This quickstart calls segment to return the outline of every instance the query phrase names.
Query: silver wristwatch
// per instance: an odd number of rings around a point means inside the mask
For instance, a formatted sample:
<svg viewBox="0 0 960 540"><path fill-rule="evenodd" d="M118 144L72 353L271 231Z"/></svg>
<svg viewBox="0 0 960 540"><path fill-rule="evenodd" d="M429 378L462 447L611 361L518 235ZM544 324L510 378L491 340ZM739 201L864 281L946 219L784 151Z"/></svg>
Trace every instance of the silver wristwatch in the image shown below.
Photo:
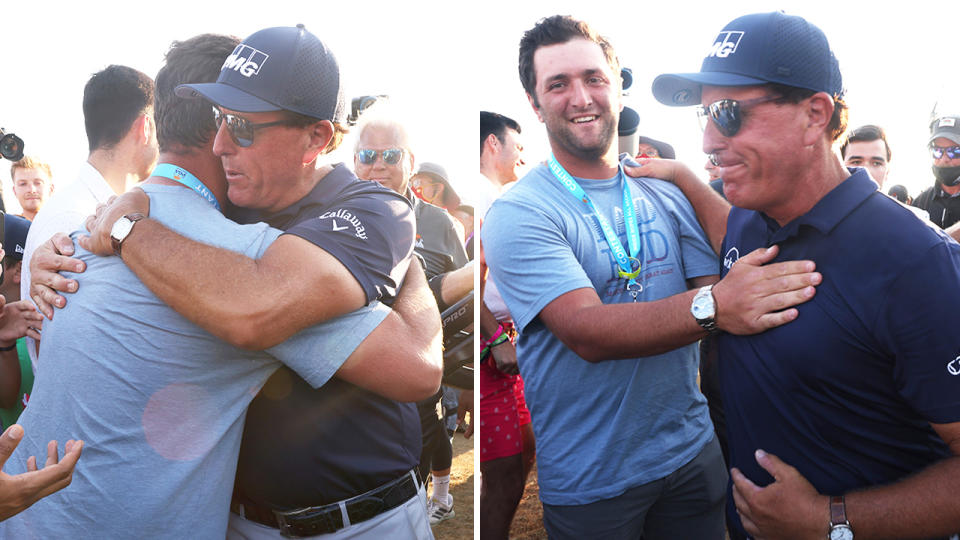
<svg viewBox="0 0 960 540"><path fill-rule="evenodd" d="M709 332L713 332L717 330L715 319L716 311L714 298L712 294L712 284L701 288L694 297L691 305L690 312L700 326Z"/></svg>
<svg viewBox="0 0 960 540"><path fill-rule="evenodd" d="M111 245L115 254L121 256L121 247L123 242L132 231L135 223L140 220L145 218L144 214L140 213L133 213L121 217L112 226L110 235L111 239Z"/></svg>

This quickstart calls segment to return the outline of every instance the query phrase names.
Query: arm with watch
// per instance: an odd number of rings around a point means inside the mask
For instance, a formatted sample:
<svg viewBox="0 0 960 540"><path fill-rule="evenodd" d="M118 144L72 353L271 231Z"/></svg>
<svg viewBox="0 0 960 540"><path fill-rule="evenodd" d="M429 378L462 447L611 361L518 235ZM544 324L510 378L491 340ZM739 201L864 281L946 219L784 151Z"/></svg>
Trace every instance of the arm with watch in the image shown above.
<svg viewBox="0 0 960 540"><path fill-rule="evenodd" d="M775 478L774 483L761 487L755 485L735 468L731 472L734 500L745 530L756 538L794 540L854 540L920 538L945 538L960 532L960 505L957 501L957 486L960 482L960 422L944 424L931 424L937 434L947 442L953 455L917 473L892 484L877 486L844 494L821 494L793 467L771 454L758 450L756 456L757 462Z"/></svg>
<svg viewBox="0 0 960 540"><path fill-rule="evenodd" d="M91 235L78 237L78 244L97 255L115 254L122 257L125 263L154 294L179 313L216 336L236 346L253 350L265 349L284 341L298 331L312 325L358 309L368 303L365 292L355 276L332 254L299 236L283 234L268 247L261 258L255 259L184 237L149 217L149 198L142 190L132 189L98 210L97 215L87 219L86 225ZM170 279L178 275L188 275L191 279Z"/></svg>
<svg viewBox="0 0 960 540"><path fill-rule="evenodd" d="M584 359L593 362L660 354L694 342L716 329L743 336L758 333L794 320L798 314L794 306L812 298L822 278L811 261L791 261L767 265L777 254L775 247L757 250L740 259L725 277L714 285L705 284L716 276L705 276L691 282L702 287L652 302L603 304L594 289L584 288L574 290L557 297L540 312L541 319L561 341Z"/></svg>

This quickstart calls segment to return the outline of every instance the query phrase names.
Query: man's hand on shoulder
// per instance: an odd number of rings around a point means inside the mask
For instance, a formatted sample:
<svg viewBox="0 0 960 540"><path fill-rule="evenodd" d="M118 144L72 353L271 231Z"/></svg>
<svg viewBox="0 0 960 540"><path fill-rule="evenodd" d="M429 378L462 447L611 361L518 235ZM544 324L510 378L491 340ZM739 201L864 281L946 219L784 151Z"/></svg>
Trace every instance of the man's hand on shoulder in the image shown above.
<svg viewBox="0 0 960 540"><path fill-rule="evenodd" d="M627 175L635 178L640 177L646 177L655 178L671 182L674 182L678 175L685 174L693 175L693 173L687 166L680 162L675 160L654 158L643 158L636 160L629 158L622 162Z"/></svg>
<svg viewBox="0 0 960 540"><path fill-rule="evenodd" d="M811 299L815 293L815 287L822 282L822 275L816 272L814 261L790 261L768 264L778 254L778 246L756 250L736 262L725 277L712 288L716 306L716 323L720 329L733 334L746 335L758 333L794 320L798 315L798 310L793 307Z"/></svg>
<svg viewBox="0 0 960 540"><path fill-rule="evenodd" d="M57 233L49 240L37 247L30 261L31 282L30 287L30 296L43 314L49 319L53 318L53 307L63 308L67 300L57 292L75 292L78 288L78 282L73 279L68 279L59 274L60 270L79 273L85 270L85 262L70 257L76 251L72 239L66 233Z"/></svg>
<svg viewBox="0 0 960 540"><path fill-rule="evenodd" d="M95 215L87 217L84 227L90 232L89 236L82 235L78 237L78 244L85 249L99 256L109 256L114 254L110 236L113 226L117 220L123 216L134 213L139 213L149 217L149 198L141 188L134 188L117 197L111 197L106 204L98 204Z"/></svg>

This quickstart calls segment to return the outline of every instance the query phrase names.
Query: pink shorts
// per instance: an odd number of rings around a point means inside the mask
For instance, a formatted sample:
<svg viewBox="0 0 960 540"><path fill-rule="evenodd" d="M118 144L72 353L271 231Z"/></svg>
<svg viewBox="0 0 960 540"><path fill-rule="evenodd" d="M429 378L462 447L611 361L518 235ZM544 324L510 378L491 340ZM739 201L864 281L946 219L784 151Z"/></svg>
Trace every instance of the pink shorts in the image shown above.
<svg viewBox="0 0 960 540"><path fill-rule="evenodd" d="M518 375L507 375L497 369L492 358L488 358L480 364L480 408L479 415L480 459L483 462L522 453L522 438L519 427L530 423L530 413L526 406L523 391L524 387L522 378ZM512 324L507 329L512 332Z"/></svg>
<svg viewBox="0 0 960 540"><path fill-rule="evenodd" d="M516 394L516 381L519 375L506 375L490 365L492 362L483 362L480 367L480 405L479 418L480 462L521 454L522 448L522 438L520 434L520 427Z"/></svg>

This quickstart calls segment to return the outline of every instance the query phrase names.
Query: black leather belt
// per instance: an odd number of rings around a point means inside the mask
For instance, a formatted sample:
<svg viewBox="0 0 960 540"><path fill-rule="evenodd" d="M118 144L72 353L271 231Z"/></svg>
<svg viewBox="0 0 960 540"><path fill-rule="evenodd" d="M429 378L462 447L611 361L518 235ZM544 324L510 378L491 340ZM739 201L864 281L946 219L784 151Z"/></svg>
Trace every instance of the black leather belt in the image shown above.
<svg viewBox="0 0 960 540"><path fill-rule="evenodd" d="M235 499L231 507L232 511L252 521L278 529L284 537L305 537L332 533L345 527L340 504L344 504L351 525L371 519L408 501L419 492L416 469L386 484L350 499L322 506L310 507L287 511L273 510L264 506L248 503L240 503Z"/></svg>

